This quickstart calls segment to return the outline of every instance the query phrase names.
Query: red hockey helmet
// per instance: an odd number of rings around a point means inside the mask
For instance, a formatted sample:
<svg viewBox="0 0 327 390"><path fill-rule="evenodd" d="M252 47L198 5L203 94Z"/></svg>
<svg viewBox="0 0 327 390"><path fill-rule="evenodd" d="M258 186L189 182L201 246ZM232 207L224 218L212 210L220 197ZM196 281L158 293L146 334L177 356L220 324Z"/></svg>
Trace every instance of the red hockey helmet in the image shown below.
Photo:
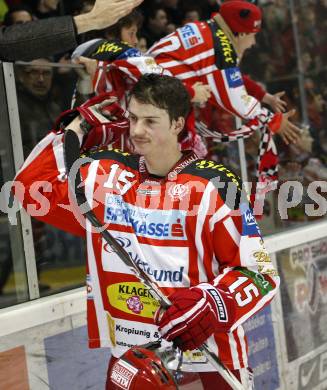
<svg viewBox="0 0 327 390"><path fill-rule="evenodd" d="M235 33L255 33L261 31L262 14L260 8L253 4L243 0L232 0L226 1L221 5L219 12L232 31Z"/></svg>
<svg viewBox="0 0 327 390"><path fill-rule="evenodd" d="M109 380L111 390L119 390L123 389L130 390L175 390L178 388L172 375L157 355L154 350L148 349L143 346L135 346L124 353L122 357L115 362L111 370Z"/></svg>

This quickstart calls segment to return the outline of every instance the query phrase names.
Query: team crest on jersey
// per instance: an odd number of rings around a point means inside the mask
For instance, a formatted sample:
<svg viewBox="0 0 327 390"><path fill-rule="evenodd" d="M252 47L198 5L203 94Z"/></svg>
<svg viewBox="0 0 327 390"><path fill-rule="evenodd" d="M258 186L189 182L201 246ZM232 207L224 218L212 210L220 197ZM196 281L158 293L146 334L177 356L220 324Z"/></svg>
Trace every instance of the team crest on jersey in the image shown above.
<svg viewBox="0 0 327 390"><path fill-rule="evenodd" d="M171 198L173 201L178 200L182 200L189 192L189 188L187 185L181 184L175 184L177 185L170 186L168 190L168 194Z"/></svg>
<svg viewBox="0 0 327 390"><path fill-rule="evenodd" d="M186 50L193 48L203 43L205 41L204 40L201 34L197 25L193 23L189 23L191 24L187 24L183 27L177 30L183 45Z"/></svg>

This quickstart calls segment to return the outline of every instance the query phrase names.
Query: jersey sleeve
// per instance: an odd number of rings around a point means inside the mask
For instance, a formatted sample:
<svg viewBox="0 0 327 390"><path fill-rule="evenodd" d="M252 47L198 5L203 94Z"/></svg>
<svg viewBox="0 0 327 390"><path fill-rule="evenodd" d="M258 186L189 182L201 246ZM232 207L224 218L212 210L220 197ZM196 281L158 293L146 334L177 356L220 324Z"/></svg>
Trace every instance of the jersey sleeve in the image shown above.
<svg viewBox="0 0 327 390"><path fill-rule="evenodd" d="M249 95L253 96L255 98L259 101L261 102L263 100L265 93L266 95L266 91L265 89L261 87L261 85L252 79L247 75L244 75L243 73L243 81L246 89Z"/></svg>
<svg viewBox="0 0 327 390"><path fill-rule="evenodd" d="M220 270L219 276L215 278L212 284L230 294L233 299L233 305L235 308L235 320L230 330L232 331L270 302L276 293L279 285L279 278L268 254L265 249L261 235L253 214L247 203L240 203L240 206L235 210L231 210L224 202L213 215L210 220L210 228L212 235L215 256L219 264Z"/></svg>
<svg viewBox="0 0 327 390"><path fill-rule="evenodd" d="M51 132L42 140L34 148L17 174L14 181L13 190L15 196L31 216L75 235L85 237L85 232L84 218L78 209L74 196L69 189L64 161L63 142L63 134L58 134Z"/></svg>

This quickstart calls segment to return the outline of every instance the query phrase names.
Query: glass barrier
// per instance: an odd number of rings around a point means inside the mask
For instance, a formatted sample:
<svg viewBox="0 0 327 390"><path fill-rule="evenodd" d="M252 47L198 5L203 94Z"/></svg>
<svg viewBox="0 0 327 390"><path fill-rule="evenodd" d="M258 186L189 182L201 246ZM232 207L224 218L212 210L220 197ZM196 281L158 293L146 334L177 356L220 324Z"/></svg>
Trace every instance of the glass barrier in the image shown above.
<svg viewBox="0 0 327 390"><path fill-rule="evenodd" d="M24 155L24 160L37 143L48 133L59 114L70 107L76 80L75 71L69 66L52 67L46 59L33 60L29 65L15 64L14 68L16 84L18 107ZM85 245L83 240L55 228L49 225L32 218L32 225L35 254L40 294L43 296L85 285Z"/></svg>
<svg viewBox="0 0 327 390"><path fill-rule="evenodd" d="M269 2L263 6L264 21L262 33L257 34L257 45L247 53L242 61L242 71L265 85L266 89L271 95L285 90L283 99L287 104L287 110L295 108L297 113L290 119L303 130L298 143L286 145L277 134L275 139L279 160L279 182L277 190L266 195L263 218L259 222L264 235L307 223L326 217L327 165L326 153L327 149L327 119L325 113L327 95L326 72L326 49L325 18L321 16L326 12L325 2L300 1L293 4L293 0L279 0L273 3ZM246 139L247 161L250 179L254 180L255 172L255 151L259 144L259 136ZM284 204L294 204L285 213L281 212L281 196L284 196Z"/></svg>
<svg viewBox="0 0 327 390"><path fill-rule="evenodd" d="M12 179L15 171L12 150L8 112L2 68L2 64L0 62L0 115L1 119L0 124L0 186L1 190L0 199L0 291L0 308L2 308L26 301L29 297L25 261L23 243L20 225L20 220L14 226L10 225L8 217L9 197L9 188L5 189L4 184Z"/></svg>

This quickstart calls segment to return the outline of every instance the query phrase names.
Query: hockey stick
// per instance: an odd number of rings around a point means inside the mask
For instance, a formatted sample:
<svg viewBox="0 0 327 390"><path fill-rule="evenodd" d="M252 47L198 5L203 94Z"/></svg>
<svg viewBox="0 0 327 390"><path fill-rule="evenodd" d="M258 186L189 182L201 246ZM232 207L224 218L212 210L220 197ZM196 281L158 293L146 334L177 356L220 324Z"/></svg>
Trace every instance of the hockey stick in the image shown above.
<svg viewBox="0 0 327 390"><path fill-rule="evenodd" d="M132 258L108 231L98 219L89 207L87 211L82 211L83 214L95 228L98 228L101 235L116 253L124 263L149 290L153 296L165 310L172 305L170 301L162 292L156 284L149 277L143 270L139 268ZM64 137L64 156L66 169L70 185L76 198L78 206L85 205L87 201L84 190L81 186L81 178L78 170L73 164L79 159L80 153L80 147L79 140L76 133L71 130L66 130ZM197 348L207 357L208 360L217 371L232 388L234 390L244 390L243 386L231 371L223 365L219 358L211 352L205 342L201 347Z"/></svg>

